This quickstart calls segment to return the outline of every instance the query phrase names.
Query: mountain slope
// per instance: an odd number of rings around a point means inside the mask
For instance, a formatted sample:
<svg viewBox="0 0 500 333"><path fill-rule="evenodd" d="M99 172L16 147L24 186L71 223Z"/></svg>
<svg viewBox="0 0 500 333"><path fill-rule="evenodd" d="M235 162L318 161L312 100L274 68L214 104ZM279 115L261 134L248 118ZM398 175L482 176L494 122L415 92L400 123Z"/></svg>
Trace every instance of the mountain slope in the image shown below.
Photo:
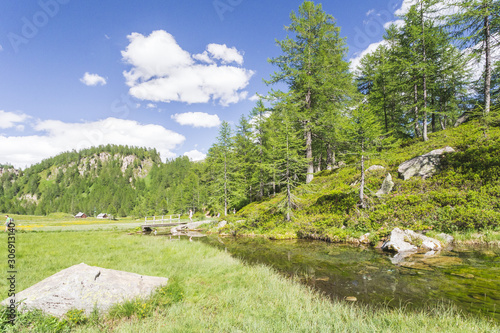
<svg viewBox="0 0 500 333"><path fill-rule="evenodd" d="M320 238L335 241L340 241L352 236L358 237L365 232L372 232L372 242L382 237L395 226L406 227L416 230L432 229L450 232L457 230L498 228L500 219L500 128L496 127L485 128L475 121L458 127L431 134L428 142L416 141L408 142L396 148L381 152L370 159L366 166L381 165L386 169L366 173L367 199L370 207L364 210L358 207L358 198L360 173L357 161L351 156L347 155L343 157L347 165L332 171L325 171L315 174L315 179L310 184L298 186L294 192L299 208L295 210L293 222L289 223L284 222L280 204L285 197L281 194L268 200L248 205L230 220L245 220L232 226L233 232L248 233L261 233L291 237L297 236ZM406 181L398 178L398 166L403 162L412 158L446 146L452 146L457 152L445 156L442 160L441 168L437 174L426 180L414 177ZM388 172L392 174L395 185L390 194L381 198L375 196Z"/></svg>

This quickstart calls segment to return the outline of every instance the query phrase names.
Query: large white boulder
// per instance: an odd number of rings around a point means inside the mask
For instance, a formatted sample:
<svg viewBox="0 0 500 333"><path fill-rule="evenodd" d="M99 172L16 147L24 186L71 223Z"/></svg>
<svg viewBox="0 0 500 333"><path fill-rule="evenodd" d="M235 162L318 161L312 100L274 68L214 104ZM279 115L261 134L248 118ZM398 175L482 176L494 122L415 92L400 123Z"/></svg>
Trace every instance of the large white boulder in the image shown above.
<svg viewBox="0 0 500 333"><path fill-rule="evenodd" d="M67 268L16 294L15 301L20 303L19 310L23 311L29 309L39 309L49 314L60 317L72 309L84 310L87 314L91 313L95 306L101 311L106 311L114 304L138 297L147 297L157 288L168 283L168 278L148 276L138 274L91 266L82 263ZM2 305L10 305L10 298L2 301Z"/></svg>
<svg viewBox="0 0 500 333"><path fill-rule="evenodd" d="M418 250L417 246L413 245L409 242L410 240L407 234L398 228L394 228L391 233L388 240L382 245L382 249L386 251L397 252L414 252Z"/></svg>
<svg viewBox="0 0 500 333"><path fill-rule="evenodd" d="M447 146L447 147L441 149L437 149L425 154L404 162L398 167L398 171L400 176L403 180L407 180L414 176L419 176L425 179L432 176L436 172L437 168L441 161L441 156L445 153L451 153L456 151L451 147Z"/></svg>

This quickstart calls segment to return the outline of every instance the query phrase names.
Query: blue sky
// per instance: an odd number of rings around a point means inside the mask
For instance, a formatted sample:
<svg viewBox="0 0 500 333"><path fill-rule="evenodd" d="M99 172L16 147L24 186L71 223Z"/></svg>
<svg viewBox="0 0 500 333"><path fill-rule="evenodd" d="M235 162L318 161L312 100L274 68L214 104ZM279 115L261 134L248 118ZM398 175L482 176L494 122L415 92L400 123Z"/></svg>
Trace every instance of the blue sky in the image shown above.
<svg viewBox="0 0 500 333"><path fill-rule="evenodd" d="M255 104L255 93L265 94L270 88L263 83L275 69L266 60L281 54L274 41L286 37L283 27L288 24L291 10L297 11L302 1L290 0L265 1L255 0L192 0L178 1L156 0L133 1L59 0L22 1L4 0L0 4L0 163L9 163L19 167L27 166L64 151L109 143L151 147L158 149L164 159L186 154L194 159L202 158L217 136L219 123L224 120L236 124L243 113L247 116ZM403 0L376 1L370 0L328 0L321 2L325 11L334 16L350 50L347 60L354 59L382 39L384 23L395 20L394 12L402 6Z"/></svg>

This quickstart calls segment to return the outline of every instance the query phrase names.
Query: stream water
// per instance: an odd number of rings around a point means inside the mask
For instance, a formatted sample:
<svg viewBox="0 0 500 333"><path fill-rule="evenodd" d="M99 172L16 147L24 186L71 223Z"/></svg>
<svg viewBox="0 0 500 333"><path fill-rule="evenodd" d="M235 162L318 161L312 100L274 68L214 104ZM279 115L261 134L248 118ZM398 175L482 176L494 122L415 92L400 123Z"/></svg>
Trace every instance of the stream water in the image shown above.
<svg viewBox="0 0 500 333"><path fill-rule="evenodd" d="M435 254L415 254L394 265L394 256L374 249L334 244L318 241L299 240L283 241L274 241L258 238L229 238L205 237L202 241L222 249L247 262L268 265L285 275L298 277L302 282L319 290L333 299L352 300L373 306L404 306L409 309L425 309L443 301L453 304L464 312L487 317L500 321L500 248L451 249Z"/></svg>

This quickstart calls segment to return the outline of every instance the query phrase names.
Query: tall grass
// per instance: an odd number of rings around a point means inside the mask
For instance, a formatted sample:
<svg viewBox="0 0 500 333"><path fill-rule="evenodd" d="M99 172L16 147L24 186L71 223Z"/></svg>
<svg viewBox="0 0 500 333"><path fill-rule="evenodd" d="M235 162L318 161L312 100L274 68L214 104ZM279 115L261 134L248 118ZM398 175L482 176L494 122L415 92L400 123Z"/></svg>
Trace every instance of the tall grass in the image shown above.
<svg viewBox="0 0 500 333"><path fill-rule="evenodd" d="M168 277L182 289L182 298L163 307L159 307L146 316L130 316L130 318L115 319L102 314L98 320L90 320L71 328L77 332L100 332L105 331L128 332L423 332L491 332L500 331L497 323L470 317L465 317L445 306L430 309L424 312L409 312L402 310L377 310L345 303L335 303L300 284L282 277L270 268L263 266L249 266L225 253L200 242L170 241L163 237L125 235L119 232L97 232L47 233L28 233L18 234L18 292L63 269L82 262L91 265L148 275ZM17 327L8 327L9 332L45 331L36 320L30 323L19 321ZM0 294L7 295L7 282L0 278ZM0 263L3 271L7 271L6 259Z"/></svg>

